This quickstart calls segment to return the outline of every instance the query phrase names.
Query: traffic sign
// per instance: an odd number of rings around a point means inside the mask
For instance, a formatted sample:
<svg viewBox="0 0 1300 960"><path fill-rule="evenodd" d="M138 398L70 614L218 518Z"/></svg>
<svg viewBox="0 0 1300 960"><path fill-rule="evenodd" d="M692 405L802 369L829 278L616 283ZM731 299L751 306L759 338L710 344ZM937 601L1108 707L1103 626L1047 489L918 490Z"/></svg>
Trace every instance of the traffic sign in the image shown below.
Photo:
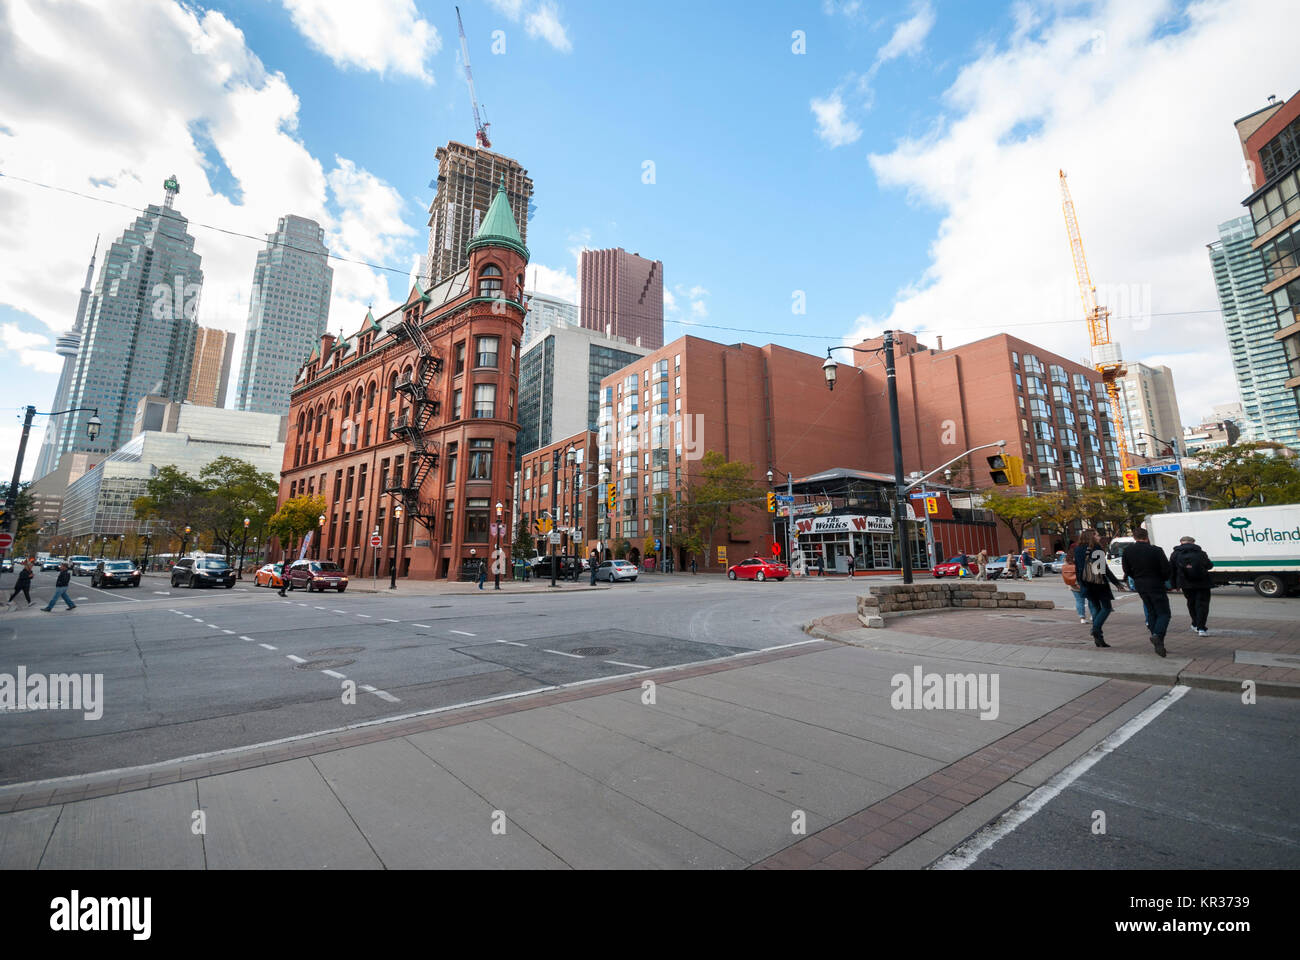
<svg viewBox="0 0 1300 960"><path fill-rule="evenodd" d="M549 533L548 540L549 544L561 544L561 535L559 531L553 530Z"/></svg>
<svg viewBox="0 0 1300 960"><path fill-rule="evenodd" d="M7 532L0 532L0 550L7 550L13 545L13 535Z"/></svg>
<svg viewBox="0 0 1300 960"><path fill-rule="evenodd" d="M1181 471L1181 466L1177 463L1138 467L1137 471L1139 475L1149 475L1177 473Z"/></svg>
<svg viewBox="0 0 1300 960"><path fill-rule="evenodd" d="M382 546L382 537L377 534L371 536L370 541L370 546L374 547L378 547Z"/></svg>
<svg viewBox="0 0 1300 960"><path fill-rule="evenodd" d="M662 549L661 542L660 538L655 537L654 542L654 550L657 552Z"/></svg>
<svg viewBox="0 0 1300 960"><path fill-rule="evenodd" d="M795 498L791 495L786 495L776 494L775 497L776 501L780 503L793 503Z"/></svg>
<svg viewBox="0 0 1300 960"><path fill-rule="evenodd" d="M781 553L781 546L780 542L774 540L771 544L771 551L773 556L779 556Z"/></svg>

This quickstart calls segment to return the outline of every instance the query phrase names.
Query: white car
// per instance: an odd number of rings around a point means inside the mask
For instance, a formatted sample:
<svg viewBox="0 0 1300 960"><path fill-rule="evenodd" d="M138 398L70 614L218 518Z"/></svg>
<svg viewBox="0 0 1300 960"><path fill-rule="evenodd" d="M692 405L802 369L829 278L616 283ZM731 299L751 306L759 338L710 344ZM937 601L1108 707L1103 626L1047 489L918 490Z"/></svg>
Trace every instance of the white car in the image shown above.
<svg viewBox="0 0 1300 960"><path fill-rule="evenodd" d="M624 560L608 560L602 562L596 571L596 580L606 580L612 583L618 581L625 580L636 581L639 571L636 566Z"/></svg>

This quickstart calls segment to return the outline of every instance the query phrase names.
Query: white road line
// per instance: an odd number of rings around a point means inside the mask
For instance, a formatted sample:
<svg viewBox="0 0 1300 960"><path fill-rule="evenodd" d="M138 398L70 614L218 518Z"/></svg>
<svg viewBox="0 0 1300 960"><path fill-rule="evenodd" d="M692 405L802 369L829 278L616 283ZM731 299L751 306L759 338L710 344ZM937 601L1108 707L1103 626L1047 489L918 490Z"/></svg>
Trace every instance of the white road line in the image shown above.
<svg viewBox="0 0 1300 960"><path fill-rule="evenodd" d="M453 629L453 630L448 631L452 633L472 637L477 635L475 634L463 631Z"/></svg>
<svg viewBox="0 0 1300 960"><path fill-rule="evenodd" d="M333 612L337 614L345 614L346 612L347 611L339 610L333 610L330 612Z"/></svg>
<svg viewBox="0 0 1300 960"><path fill-rule="evenodd" d="M314 606L315 609L324 611L328 608L326 608L322 606Z"/></svg>
<svg viewBox="0 0 1300 960"><path fill-rule="evenodd" d="M286 655L287 658L296 663L305 663L306 661L302 658L298 657L294 655Z"/></svg>
<svg viewBox="0 0 1300 960"><path fill-rule="evenodd" d="M200 624L202 624L206 621L199 620L201 619L191 617L191 618L194 622Z"/></svg>
<svg viewBox="0 0 1300 960"><path fill-rule="evenodd" d="M170 595L170 591L151 591L156 595Z"/></svg>
<svg viewBox="0 0 1300 960"><path fill-rule="evenodd" d="M388 702L395 703L401 702L398 698L382 690L375 690L371 692L375 695Z"/></svg>
<svg viewBox="0 0 1300 960"><path fill-rule="evenodd" d="M259 643L259 646L271 651L275 651L277 648L269 644L263 643Z"/></svg>
<svg viewBox="0 0 1300 960"><path fill-rule="evenodd" d="M304 602L300 602L296 605L304 606L304 607L308 606L308 604Z"/></svg>
<svg viewBox="0 0 1300 960"><path fill-rule="evenodd" d="M355 615L359 616L357 617L368 618L372 618L368 615L359 613Z"/></svg>
<svg viewBox="0 0 1300 960"><path fill-rule="evenodd" d="M544 648L544 652L550 653L567 657L579 659L584 659L583 656L551 649L547 648Z"/></svg>
<svg viewBox="0 0 1300 960"><path fill-rule="evenodd" d="M611 660L602 661L614 665L636 668L637 669L651 669L649 666Z"/></svg>
<svg viewBox="0 0 1300 960"><path fill-rule="evenodd" d="M210 627L210 629L218 630L223 629L218 626L219 625L208 623L210 624L206 624Z"/></svg>
<svg viewBox="0 0 1300 960"><path fill-rule="evenodd" d="M430 625L415 623L411 625L421 628L427 629L431 629Z"/></svg>
<svg viewBox="0 0 1300 960"><path fill-rule="evenodd" d="M226 634L233 635L234 631L233 630L225 629L223 628L222 632Z"/></svg>
<svg viewBox="0 0 1300 960"><path fill-rule="evenodd" d="M337 672L332 670L321 670L322 673L329 676L340 679L346 679L346 675Z"/></svg>
<svg viewBox="0 0 1300 960"><path fill-rule="evenodd" d="M388 622L401 622L400 620L392 618L379 618L382 620Z"/></svg>
<svg viewBox="0 0 1300 960"><path fill-rule="evenodd" d="M256 642L254 638L244 635L240 635L240 639L250 642Z"/></svg>
<svg viewBox="0 0 1300 960"><path fill-rule="evenodd" d="M527 647L527 644L519 642L503 640L500 640L496 642L522 647Z"/></svg>
<svg viewBox="0 0 1300 960"><path fill-rule="evenodd" d="M374 693L378 689L373 686L366 684L359 684L360 688L364 691Z"/></svg>
<svg viewBox="0 0 1300 960"><path fill-rule="evenodd" d="M1121 726L1089 751L1026 797L1004 815L934 864L931 869L958 870L968 868L986 851L1024 823L1104 757L1122 745L1190 691L1190 687L1181 685L1174 687L1163 697Z"/></svg>

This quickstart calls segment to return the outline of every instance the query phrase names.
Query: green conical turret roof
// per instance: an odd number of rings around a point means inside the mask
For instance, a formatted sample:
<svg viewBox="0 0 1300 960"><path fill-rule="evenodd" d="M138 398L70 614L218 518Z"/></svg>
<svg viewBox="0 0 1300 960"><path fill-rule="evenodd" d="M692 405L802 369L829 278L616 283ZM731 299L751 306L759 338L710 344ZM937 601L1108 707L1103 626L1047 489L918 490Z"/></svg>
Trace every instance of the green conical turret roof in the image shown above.
<svg viewBox="0 0 1300 960"><path fill-rule="evenodd" d="M504 177L502 175L497 193L484 218L477 233L467 246L467 251L472 252L480 246L504 246L515 251L527 260L529 254L517 227L506 193Z"/></svg>

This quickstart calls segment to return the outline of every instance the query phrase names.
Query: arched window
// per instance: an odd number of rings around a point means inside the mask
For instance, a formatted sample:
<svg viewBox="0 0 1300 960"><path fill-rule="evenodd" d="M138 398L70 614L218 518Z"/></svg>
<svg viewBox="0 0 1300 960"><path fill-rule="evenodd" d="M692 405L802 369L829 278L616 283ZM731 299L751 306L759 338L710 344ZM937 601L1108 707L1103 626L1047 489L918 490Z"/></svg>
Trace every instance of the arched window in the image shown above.
<svg viewBox="0 0 1300 960"><path fill-rule="evenodd" d="M341 414L344 419L349 417L351 410L351 392L345 392L342 403Z"/></svg>
<svg viewBox="0 0 1300 960"><path fill-rule="evenodd" d="M492 264L487 264L480 273L479 290L479 297L502 297L502 273L499 267Z"/></svg>
<svg viewBox="0 0 1300 960"><path fill-rule="evenodd" d="M367 409L372 411L375 406L376 400L377 386L375 382L371 381L368 391Z"/></svg>
<svg viewBox="0 0 1300 960"><path fill-rule="evenodd" d="M396 396L396 386L398 375L395 370L390 376L389 391L388 397L391 402Z"/></svg>

